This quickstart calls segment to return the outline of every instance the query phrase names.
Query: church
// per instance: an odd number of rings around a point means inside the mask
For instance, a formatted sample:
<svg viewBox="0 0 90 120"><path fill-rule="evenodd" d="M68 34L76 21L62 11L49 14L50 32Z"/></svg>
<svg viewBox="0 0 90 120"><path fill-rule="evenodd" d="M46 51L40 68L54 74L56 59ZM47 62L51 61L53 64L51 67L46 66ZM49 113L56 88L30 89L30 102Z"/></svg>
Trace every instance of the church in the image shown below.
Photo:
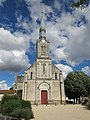
<svg viewBox="0 0 90 120"><path fill-rule="evenodd" d="M47 39L46 36L46 32L44 16L42 15L40 27L39 32L39 37L36 43L36 62L29 67L25 72L24 70L24 75L20 76L17 76L15 83L16 84L12 87L18 92L16 93L21 92L21 95L23 100L27 100L31 102L31 104L39 105L40 104L46 104L44 105L51 104L64 104L65 100L64 82L62 71L57 68L53 63L52 65L52 60L51 60L49 51L50 43Z"/></svg>

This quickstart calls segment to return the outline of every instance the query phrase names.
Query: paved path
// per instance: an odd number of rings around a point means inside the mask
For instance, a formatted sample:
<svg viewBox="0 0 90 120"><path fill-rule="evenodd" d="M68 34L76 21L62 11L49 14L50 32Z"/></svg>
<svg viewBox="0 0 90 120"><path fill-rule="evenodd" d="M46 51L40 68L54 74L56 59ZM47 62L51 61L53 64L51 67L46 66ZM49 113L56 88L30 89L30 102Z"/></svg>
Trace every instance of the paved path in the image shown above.
<svg viewBox="0 0 90 120"><path fill-rule="evenodd" d="M58 106L53 105L49 105L45 106L42 105L38 106L32 106L32 107L34 114L35 118L31 120L90 120L90 110L87 110L84 106L78 105L56 105Z"/></svg>

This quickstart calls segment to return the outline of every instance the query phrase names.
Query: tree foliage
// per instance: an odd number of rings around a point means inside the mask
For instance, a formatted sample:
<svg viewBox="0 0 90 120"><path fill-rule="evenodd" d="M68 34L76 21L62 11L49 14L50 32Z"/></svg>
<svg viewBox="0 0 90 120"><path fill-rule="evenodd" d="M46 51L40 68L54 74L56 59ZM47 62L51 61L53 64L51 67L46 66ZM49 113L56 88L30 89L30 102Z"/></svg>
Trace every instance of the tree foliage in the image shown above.
<svg viewBox="0 0 90 120"><path fill-rule="evenodd" d="M89 96L90 94L90 77L83 73L84 72L78 71L76 72L72 72L67 75L65 82L65 92L67 97L71 99L80 98L80 96Z"/></svg>
<svg viewBox="0 0 90 120"><path fill-rule="evenodd" d="M82 8L80 9L87 7L89 4L90 0L78 0L77 2L73 3L72 7L75 8Z"/></svg>
<svg viewBox="0 0 90 120"><path fill-rule="evenodd" d="M28 120L33 117L33 114L30 101L26 101L22 100L16 95L10 95L12 96L8 95L4 95L1 102L1 111L3 115L5 115L18 118L25 118L25 120Z"/></svg>
<svg viewBox="0 0 90 120"><path fill-rule="evenodd" d="M90 110L90 100L87 104L87 109Z"/></svg>

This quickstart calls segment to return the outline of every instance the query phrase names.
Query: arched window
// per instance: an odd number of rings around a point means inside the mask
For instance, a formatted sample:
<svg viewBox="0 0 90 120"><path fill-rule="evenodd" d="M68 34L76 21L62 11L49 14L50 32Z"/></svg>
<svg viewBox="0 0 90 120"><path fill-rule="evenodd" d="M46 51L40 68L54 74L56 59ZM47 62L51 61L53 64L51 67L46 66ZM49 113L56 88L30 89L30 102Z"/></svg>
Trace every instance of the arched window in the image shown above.
<svg viewBox="0 0 90 120"><path fill-rule="evenodd" d="M42 45L41 47L41 53L43 56L43 54L44 49Z"/></svg>
<svg viewBox="0 0 90 120"><path fill-rule="evenodd" d="M32 78L33 73L31 71L31 80Z"/></svg>
<svg viewBox="0 0 90 120"><path fill-rule="evenodd" d="M42 45L44 46L41 46L41 54L44 55L46 54L46 46Z"/></svg>
<svg viewBox="0 0 90 120"><path fill-rule="evenodd" d="M57 79L57 73L55 73L55 79Z"/></svg>
<svg viewBox="0 0 90 120"><path fill-rule="evenodd" d="M43 74L45 74L45 62L43 65Z"/></svg>

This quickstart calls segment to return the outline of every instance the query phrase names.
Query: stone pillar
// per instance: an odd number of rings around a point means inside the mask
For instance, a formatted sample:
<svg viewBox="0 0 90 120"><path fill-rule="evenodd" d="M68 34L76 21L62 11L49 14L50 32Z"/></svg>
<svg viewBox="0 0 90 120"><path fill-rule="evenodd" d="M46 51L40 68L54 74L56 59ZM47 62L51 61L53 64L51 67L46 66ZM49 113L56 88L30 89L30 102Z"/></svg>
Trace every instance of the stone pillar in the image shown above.
<svg viewBox="0 0 90 120"><path fill-rule="evenodd" d="M37 63L37 79L39 76L39 63Z"/></svg>
<svg viewBox="0 0 90 120"><path fill-rule="evenodd" d="M27 99L27 73L25 73L24 77L23 88L22 99L25 100Z"/></svg>
<svg viewBox="0 0 90 120"><path fill-rule="evenodd" d="M50 79L52 77L52 73L51 68L52 70L51 65L50 63L49 66L50 70L49 68L50 75Z"/></svg>
<svg viewBox="0 0 90 120"><path fill-rule="evenodd" d="M37 84L37 80L35 78L35 105L39 104L38 103L38 91Z"/></svg>
<svg viewBox="0 0 90 120"><path fill-rule="evenodd" d="M27 100L27 83L26 81L24 87L25 85L25 94L24 97L25 95L24 100Z"/></svg>
<svg viewBox="0 0 90 120"><path fill-rule="evenodd" d="M60 91L61 103L62 105L65 101L65 92L64 85L64 81L62 72L61 70L60 77Z"/></svg>

